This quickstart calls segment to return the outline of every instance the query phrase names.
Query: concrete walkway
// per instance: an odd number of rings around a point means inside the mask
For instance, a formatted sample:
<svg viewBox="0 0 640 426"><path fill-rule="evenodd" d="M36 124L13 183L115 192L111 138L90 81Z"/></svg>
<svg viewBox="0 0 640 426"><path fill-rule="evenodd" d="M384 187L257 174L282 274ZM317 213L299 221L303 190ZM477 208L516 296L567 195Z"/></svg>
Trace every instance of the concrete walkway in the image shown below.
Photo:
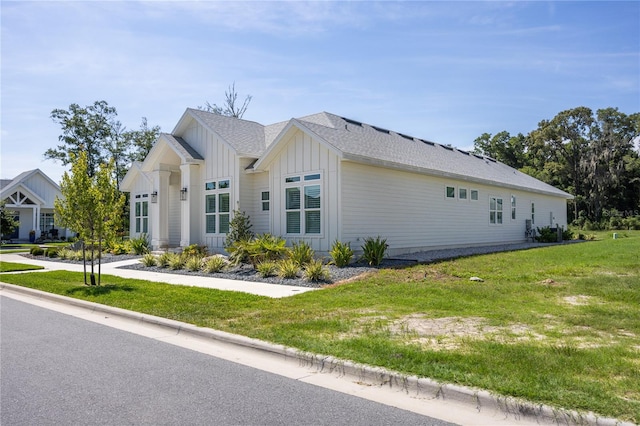
<svg viewBox="0 0 640 426"><path fill-rule="evenodd" d="M130 259L122 261L102 264L101 274L133 279L138 279L177 285L211 288L221 290L234 291L275 298L288 297L308 291L317 290L313 288L273 284L217 278L153 272L129 269L121 269L117 267L138 263L139 259ZM42 266L45 270L31 271L27 272L62 270L83 272L83 265L61 262L33 259L22 256L16 253L0 254L0 261L28 264ZM95 270L97 274L97 265Z"/></svg>

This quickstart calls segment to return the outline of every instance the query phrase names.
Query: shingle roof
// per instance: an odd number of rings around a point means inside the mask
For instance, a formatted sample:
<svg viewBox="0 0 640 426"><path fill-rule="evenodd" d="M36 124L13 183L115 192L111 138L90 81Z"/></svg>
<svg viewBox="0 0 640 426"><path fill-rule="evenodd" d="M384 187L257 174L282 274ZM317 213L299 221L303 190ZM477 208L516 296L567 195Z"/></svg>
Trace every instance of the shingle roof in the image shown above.
<svg viewBox="0 0 640 426"><path fill-rule="evenodd" d="M488 157L476 155L454 148L363 123L326 112L322 112L293 120L310 130L351 160L465 180L482 182L516 188L521 188L568 198L573 197L565 192ZM264 126L258 123L219 115L189 108L191 114L220 136L235 149L238 154L257 158L261 156L291 120Z"/></svg>
<svg viewBox="0 0 640 426"><path fill-rule="evenodd" d="M163 134L169 142L177 151L181 153L183 157L187 159L198 160L204 160L204 158L183 139L170 134Z"/></svg>

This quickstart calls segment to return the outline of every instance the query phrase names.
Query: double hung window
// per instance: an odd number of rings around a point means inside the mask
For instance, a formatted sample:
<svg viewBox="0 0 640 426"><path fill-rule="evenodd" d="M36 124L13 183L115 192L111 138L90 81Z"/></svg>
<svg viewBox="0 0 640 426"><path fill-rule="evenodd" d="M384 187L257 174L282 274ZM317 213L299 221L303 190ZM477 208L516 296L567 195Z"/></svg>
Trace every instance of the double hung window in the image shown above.
<svg viewBox="0 0 640 426"><path fill-rule="evenodd" d="M306 175L285 177L285 198L286 234L321 234L321 208L322 204L321 185L321 175L318 173Z"/></svg>
<svg viewBox="0 0 640 426"><path fill-rule="evenodd" d="M205 182L205 221L206 233L211 234L225 234L229 232L230 212L230 179Z"/></svg>
<svg viewBox="0 0 640 426"><path fill-rule="evenodd" d="M490 224L503 224L503 198L491 197L490 200L490 208L489 210Z"/></svg>
<svg viewBox="0 0 640 426"><path fill-rule="evenodd" d="M135 212L135 233L148 233L148 200L149 194L139 194L135 196L135 202L134 206Z"/></svg>
<svg viewBox="0 0 640 426"><path fill-rule="evenodd" d="M511 198L511 219L514 220L516 219L516 199L515 195L512 195Z"/></svg>

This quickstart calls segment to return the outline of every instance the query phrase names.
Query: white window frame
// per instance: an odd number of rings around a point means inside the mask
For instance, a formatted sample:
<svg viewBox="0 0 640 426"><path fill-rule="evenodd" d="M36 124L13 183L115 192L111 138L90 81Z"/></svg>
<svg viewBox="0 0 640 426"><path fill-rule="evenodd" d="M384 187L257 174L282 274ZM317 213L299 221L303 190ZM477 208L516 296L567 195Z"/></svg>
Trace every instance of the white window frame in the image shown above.
<svg viewBox="0 0 640 426"><path fill-rule="evenodd" d="M479 199L479 190L475 189L470 189L469 194L469 200L472 201L478 201ZM475 194L475 199L474 197Z"/></svg>
<svg viewBox="0 0 640 426"><path fill-rule="evenodd" d="M456 196L457 189L455 186L445 185L445 199L454 199L458 198Z"/></svg>
<svg viewBox="0 0 640 426"><path fill-rule="evenodd" d="M459 200L468 201L469 197L469 190L465 187L459 187L457 191L458 198ZM464 197L463 194L463 190L464 192Z"/></svg>
<svg viewBox="0 0 640 426"><path fill-rule="evenodd" d="M535 202L531 202L531 221L532 225L535 224Z"/></svg>
<svg viewBox="0 0 640 426"><path fill-rule="evenodd" d="M504 205L503 198L499 196L489 196L489 225L502 225L504 222Z"/></svg>
<svg viewBox="0 0 640 426"><path fill-rule="evenodd" d="M513 193L511 196L511 220L516 220L517 214L517 202L516 197Z"/></svg>
<svg viewBox="0 0 640 426"><path fill-rule="evenodd" d="M312 172L299 173L292 175L287 175L283 177L283 187L284 191L282 208L285 213L284 222L284 227L285 235L290 236L322 237L324 228L323 224L324 196L323 173L320 171L310 171ZM308 206L306 195L307 188L316 190L317 186L319 206ZM299 192L298 208L292 207L288 204L287 194L288 190L297 188ZM317 213L318 217L318 232L309 232L307 220L308 213ZM298 213L299 228L299 232L289 232L289 215Z"/></svg>
<svg viewBox="0 0 640 426"><path fill-rule="evenodd" d="M265 212L266 211L270 211L270 191L266 190L268 191L261 191L261 198L260 202L261 206L261 211ZM266 194L266 199L265 197Z"/></svg>
<svg viewBox="0 0 640 426"><path fill-rule="evenodd" d="M149 224L149 196L148 192L143 194L135 194L133 203L134 219L134 232L137 234L148 234Z"/></svg>
<svg viewBox="0 0 640 426"><path fill-rule="evenodd" d="M232 179L229 177L222 177L224 178L206 179L204 185L204 227L206 235L228 235L231 218L232 208ZM220 208L222 204L221 201L224 195L227 195L227 210L221 212ZM214 232L209 232L209 220L213 220ZM213 207L212 209L208 201L213 200ZM220 231L225 228L225 232Z"/></svg>

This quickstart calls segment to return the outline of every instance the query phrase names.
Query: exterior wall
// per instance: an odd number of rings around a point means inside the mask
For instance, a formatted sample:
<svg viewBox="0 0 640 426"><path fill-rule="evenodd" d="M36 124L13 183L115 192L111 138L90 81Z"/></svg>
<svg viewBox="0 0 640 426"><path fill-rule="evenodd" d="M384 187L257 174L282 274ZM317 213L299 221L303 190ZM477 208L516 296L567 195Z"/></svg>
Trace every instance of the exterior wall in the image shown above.
<svg viewBox="0 0 640 426"><path fill-rule="evenodd" d="M265 211L262 210L262 203L261 196L263 191L269 191L272 198L272 192L269 187L269 173L241 173L240 178L240 210L246 212L250 217L252 225L252 229L255 234L261 234L271 232L271 200L269 200L269 210Z"/></svg>
<svg viewBox="0 0 640 426"><path fill-rule="evenodd" d="M194 121L187 129L182 136L187 143L205 158L204 164L200 168L201 185L198 190L189 194L190 197L195 196L200 200L197 206L201 236L198 241L191 241L191 243L205 244L211 251L222 251L227 234L206 234L205 200L205 183L209 181L217 181L221 179L230 179L230 211L240 206L240 177L242 169L238 158L230 147L213 133L204 128Z"/></svg>
<svg viewBox="0 0 640 426"><path fill-rule="evenodd" d="M564 199L498 187L474 184L469 182L393 170L348 162L342 162L342 193L343 219L340 238L342 242L350 242L353 250L359 250L365 238L379 236L387 239L390 255L422 249L518 242L524 242L525 220L530 218L531 201L535 202L536 212L535 226L545 226L549 224L549 213L553 212L556 223L566 227L566 203ZM503 198L503 224L489 224L489 201L491 197ZM511 219L511 194L516 197L516 220ZM446 197L446 186L455 187L456 197L452 199ZM459 199L459 188L467 189L467 199ZM478 190L478 201L470 200L470 190Z"/></svg>
<svg viewBox="0 0 640 426"><path fill-rule="evenodd" d="M138 175L137 180L136 178L133 186L130 191L129 208L130 206L130 224L129 235L132 237L138 237L143 233L136 233L135 224L135 202L141 200L134 198L138 195L149 194L148 200L150 204L149 207L149 219L148 232L149 242L152 237L152 232L151 219L153 206L151 204L151 194L153 191L153 184L142 175Z"/></svg>
<svg viewBox="0 0 640 426"><path fill-rule="evenodd" d="M282 145L281 151L276 155L275 159L269 166L269 173L271 196L270 204L272 223L271 232L276 235L285 237L290 244L295 241L304 240L319 254L328 252L333 241L338 238L340 226L340 192L336 189L340 188L340 159L330 150L301 131L297 130ZM285 177L293 175L303 175L309 173L321 173L321 233L317 235L287 235L286 230L285 195Z"/></svg>

